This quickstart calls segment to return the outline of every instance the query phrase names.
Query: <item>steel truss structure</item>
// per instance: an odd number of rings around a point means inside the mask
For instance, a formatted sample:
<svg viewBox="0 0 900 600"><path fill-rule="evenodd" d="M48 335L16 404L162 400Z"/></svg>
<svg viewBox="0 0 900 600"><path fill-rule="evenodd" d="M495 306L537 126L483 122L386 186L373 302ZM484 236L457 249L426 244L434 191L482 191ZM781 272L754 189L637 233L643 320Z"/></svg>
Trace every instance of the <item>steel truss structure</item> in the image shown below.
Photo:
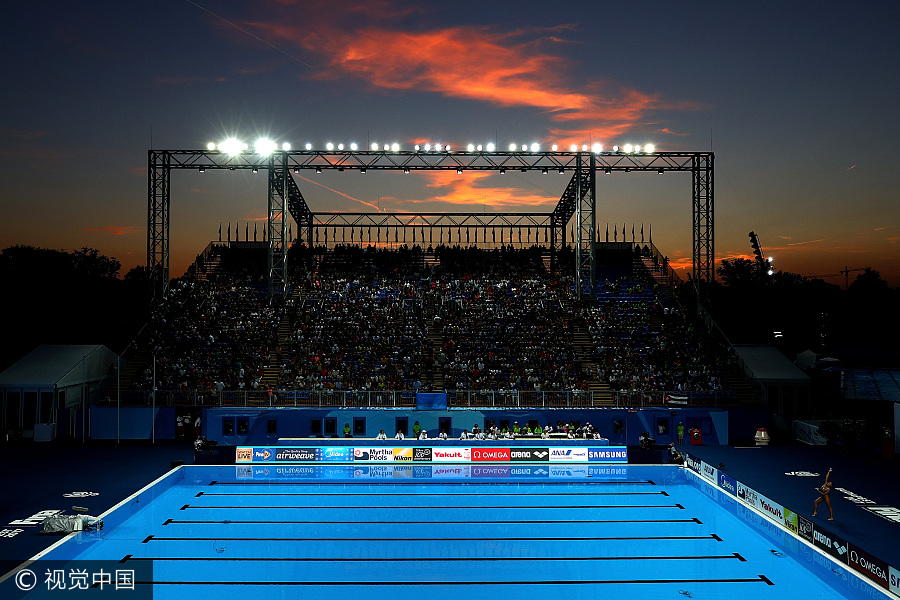
<svg viewBox="0 0 900 600"><path fill-rule="evenodd" d="M475 230L495 230L514 229L535 229L536 243L542 230L553 254L566 246L566 227L574 216L576 270L583 285L578 286L579 297L583 287L596 285L597 199L597 174L617 172L688 172L692 173L693 283L714 280L714 154L710 152L655 152L651 153L546 151L473 152L439 151L359 151L277 150L268 156L248 152L232 155L214 150L148 150L148 207L147 262L154 294L161 294L169 282L169 217L171 197L170 170L266 170L268 174L268 280L270 299L283 294L287 283L287 235L286 220L288 210L299 225L298 242L313 245L316 232L323 228L384 228L397 230L422 229L432 230L441 228ZM552 213L312 213L291 174L309 170L322 171L435 171L456 170L497 171L502 174L508 171L573 174Z"/></svg>

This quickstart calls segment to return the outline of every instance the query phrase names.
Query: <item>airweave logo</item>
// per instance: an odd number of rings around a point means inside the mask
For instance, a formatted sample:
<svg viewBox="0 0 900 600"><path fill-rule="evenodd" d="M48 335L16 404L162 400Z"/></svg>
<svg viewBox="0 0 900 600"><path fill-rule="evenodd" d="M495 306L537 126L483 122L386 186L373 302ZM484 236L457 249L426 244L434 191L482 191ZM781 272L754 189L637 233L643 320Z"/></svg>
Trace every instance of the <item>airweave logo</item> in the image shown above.
<svg viewBox="0 0 900 600"><path fill-rule="evenodd" d="M310 448L287 448L277 450L276 455L276 460L281 461L313 461L317 459L317 454L316 449Z"/></svg>

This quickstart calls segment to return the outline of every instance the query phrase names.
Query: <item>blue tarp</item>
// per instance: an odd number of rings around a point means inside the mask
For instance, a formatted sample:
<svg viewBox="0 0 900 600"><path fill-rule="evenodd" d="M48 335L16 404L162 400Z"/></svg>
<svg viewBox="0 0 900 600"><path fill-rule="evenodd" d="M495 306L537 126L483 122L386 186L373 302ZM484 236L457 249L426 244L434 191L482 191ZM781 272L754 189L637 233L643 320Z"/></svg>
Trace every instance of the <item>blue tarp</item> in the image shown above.
<svg viewBox="0 0 900 600"><path fill-rule="evenodd" d="M416 405L418 410L446 410L448 405L446 393L417 393L416 398Z"/></svg>

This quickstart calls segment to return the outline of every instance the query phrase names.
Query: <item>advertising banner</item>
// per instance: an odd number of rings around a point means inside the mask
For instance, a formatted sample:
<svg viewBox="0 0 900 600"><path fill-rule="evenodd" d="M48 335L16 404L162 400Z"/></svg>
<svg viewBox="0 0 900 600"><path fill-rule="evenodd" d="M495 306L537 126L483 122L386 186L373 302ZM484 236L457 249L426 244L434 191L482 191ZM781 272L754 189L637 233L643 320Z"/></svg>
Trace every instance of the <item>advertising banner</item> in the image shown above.
<svg viewBox="0 0 900 600"><path fill-rule="evenodd" d="M798 535L809 543L814 543L814 534L813 536L814 527L813 523L806 518L798 514Z"/></svg>
<svg viewBox="0 0 900 600"><path fill-rule="evenodd" d="M509 472L510 477L549 477L549 466L545 465L522 465L520 466L511 466Z"/></svg>
<svg viewBox="0 0 900 600"><path fill-rule="evenodd" d="M394 459L394 455L393 448L380 448L353 448L353 461L374 462L392 462Z"/></svg>
<svg viewBox="0 0 900 600"><path fill-rule="evenodd" d="M842 563L848 564L848 546L846 541L824 528L819 526L818 524L814 524L813 535L813 545L821 549Z"/></svg>
<svg viewBox="0 0 900 600"><path fill-rule="evenodd" d="M471 473L473 477L487 477L491 478L504 477L510 477L510 467L506 465L489 466L473 465Z"/></svg>
<svg viewBox="0 0 900 600"><path fill-rule="evenodd" d="M550 451L550 462L588 462L588 448L552 448Z"/></svg>
<svg viewBox="0 0 900 600"><path fill-rule="evenodd" d="M413 448L393 448L393 457L394 461L413 461Z"/></svg>
<svg viewBox="0 0 900 600"><path fill-rule="evenodd" d="M474 462L486 461L499 462L506 462L510 461L510 448L471 448L471 460Z"/></svg>
<svg viewBox="0 0 900 600"><path fill-rule="evenodd" d="M892 566L889 569L889 588L891 592L900 597L900 571Z"/></svg>
<svg viewBox="0 0 900 600"><path fill-rule="evenodd" d="M471 465L432 465L432 478L467 478L471 476Z"/></svg>
<svg viewBox="0 0 900 600"><path fill-rule="evenodd" d="M718 475L718 486L733 496L737 496L737 481L733 478L725 473L719 472Z"/></svg>
<svg viewBox="0 0 900 600"><path fill-rule="evenodd" d="M628 463L627 452L627 447L617 447L594 447L588 448L588 461L593 462L618 463Z"/></svg>
<svg viewBox="0 0 900 600"><path fill-rule="evenodd" d="M700 474L700 461L693 457L685 453L683 453L685 466L694 471Z"/></svg>
<svg viewBox="0 0 900 600"><path fill-rule="evenodd" d="M432 448L432 460L435 462L470 462L471 458L471 448L461 448L450 447L446 448Z"/></svg>
<svg viewBox="0 0 900 600"><path fill-rule="evenodd" d="M549 455L550 453L548 448L510 448L510 460L515 461L542 462L549 461Z"/></svg>
<svg viewBox="0 0 900 600"><path fill-rule="evenodd" d="M275 448L275 462L298 462L315 461L320 460L318 449L312 448Z"/></svg>
<svg viewBox="0 0 900 600"><path fill-rule="evenodd" d="M784 525L791 531L796 534L799 534L799 515L796 513L784 507Z"/></svg>
<svg viewBox="0 0 900 600"><path fill-rule="evenodd" d="M430 462L432 459L432 448L428 447L423 448L417 447L413 449L413 461L421 461Z"/></svg>
<svg viewBox="0 0 900 600"><path fill-rule="evenodd" d="M885 589L889 589L890 586L889 581L890 576L889 567L887 563L875 557L861 549L849 543L848 558L848 562L851 568L857 571L878 585Z"/></svg>
<svg viewBox="0 0 900 600"><path fill-rule="evenodd" d="M719 483L718 482L718 470L704 461L701 461L700 468L701 468L700 473L702 477L715 484Z"/></svg>

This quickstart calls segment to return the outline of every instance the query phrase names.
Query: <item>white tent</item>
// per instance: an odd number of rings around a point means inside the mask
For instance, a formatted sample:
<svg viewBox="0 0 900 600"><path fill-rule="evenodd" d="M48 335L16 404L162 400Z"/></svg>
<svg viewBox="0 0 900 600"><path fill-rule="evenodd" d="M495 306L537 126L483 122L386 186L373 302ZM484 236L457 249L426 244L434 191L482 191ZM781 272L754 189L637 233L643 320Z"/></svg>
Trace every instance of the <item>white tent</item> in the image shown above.
<svg viewBox="0 0 900 600"><path fill-rule="evenodd" d="M81 405L84 394L90 401L90 393L96 390L117 360L117 355L103 345L41 345L0 374L0 398L3 410L0 417L4 431L21 431L23 437L31 437L37 434L37 438L53 437L53 427L57 422L59 409L74 408Z"/></svg>

